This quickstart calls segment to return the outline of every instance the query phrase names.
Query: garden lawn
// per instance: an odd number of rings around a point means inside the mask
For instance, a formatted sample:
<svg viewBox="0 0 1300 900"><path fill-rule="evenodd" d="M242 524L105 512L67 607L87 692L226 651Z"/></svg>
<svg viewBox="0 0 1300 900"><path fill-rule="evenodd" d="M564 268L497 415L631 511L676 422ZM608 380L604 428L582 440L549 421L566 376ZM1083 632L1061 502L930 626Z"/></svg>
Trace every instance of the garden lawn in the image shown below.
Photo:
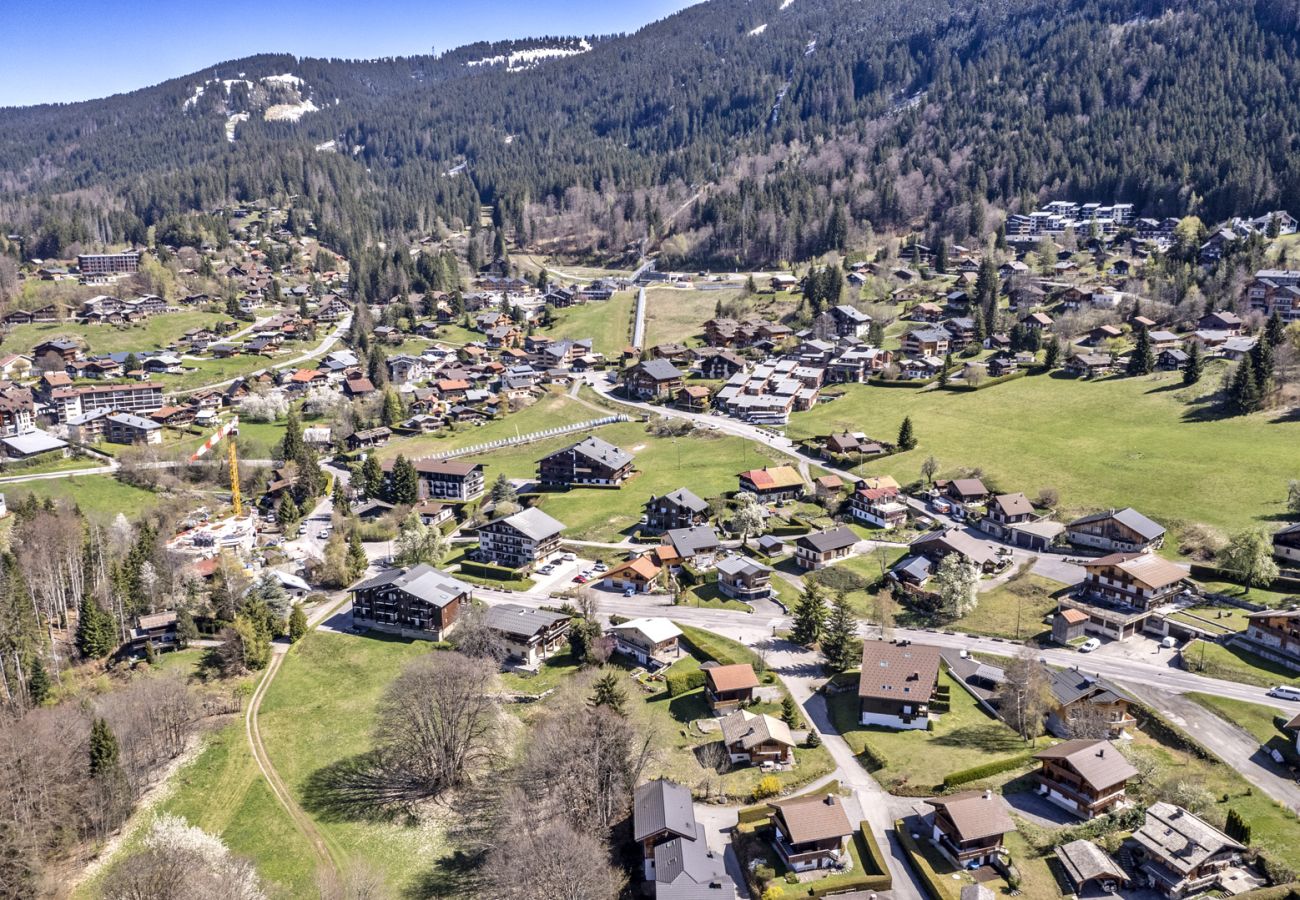
<svg viewBox="0 0 1300 900"><path fill-rule="evenodd" d="M396 822L344 821L322 812L305 790L313 773L370 750L375 707L384 689L397 677L407 663L430 652L428 642L314 632L294 647L265 697L260 718L261 733L270 758L301 805L313 817L326 839L350 861L365 864L382 875L395 895L407 895L434 872L434 862L448 850L437 828L427 824L414 826Z"/></svg>
<svg viewBox="0 0 1300 900"><path fill-rule="evenodd" d="M1056 595L1068 588L1065 584L1031 573L1017 574L1006 582L977 595L977 605L971 612L951 624L953 629L971 633L1018 640L1030 638L1047 630L1046 619L1057 607Z"/></svg>
<svg viewBox="0 0 1300 900"><path fill-rule="evenodd" d="M432 454L530 433L542 430L601 418L603 414L579 402L559 389L552 389L530 406L499 418L490 420L479 426L463 425L444 435L420 435L405 437L396 437L376 452L381 459L391 459L402 453L409 459L421 458ZM584 436L576 431L570 439L579 440Z"/></svg>
<svg viewBox="0 0 1300 900"><path fill-rule="evenodd" d="M1183 389L1178 372L1090 382L1055 376L1030 376L969 394L851 385L841 398L792 417L786 433L798 440L848 426L890 441L905 416L911 416L919 443L916 449L866 464L869 472L892 475L905 483L917 480L922 462L931 454L939 460L942 476L977 466L997 490L1035 492L1047 485L1059 490L1063 511L1132 506L1169 528L1180 522L1202 522L1228 531L1269 526L1275 517L1285 515L1286 480L1294 475L1294 448L1300 436L1300 421L1278 422L1274 412L1227 419L1215 419L1206 401L1220 383L1224 366L1212 363L1197 387ZM1215 491L1188 491L1187 484L1215 484Z"/></svg>
<svg viewBox="0 0 1300 900"><path fill-rule="evenodd" d="M1269 660L1246 651L1200 640L1189 643L1181 652L1181 657L1187 670L1210 677L1259 686L1270 686L1282 683L1289 684L1300 684L1300 678L1292 671Z"/></svg>
<svg viewBox="0 0 1300 900"><path fill-rule="evenodd" d="M637 474L619 489L585 488L542 494L541 508L566 525L565 538L577 540L618 541L638 525L646 501L651 494L660 495L685 486L706 500L736 490L736 473L778 460L777 454L743 439L728 436L702 435L673 439L652 436L641 423L632 422L603 426L594 432L601 438L634 454ZM485 463L487 484L491 484L501 472L510 478L535 479L538 460L585 437L578 433L525 445L506 448L467 458Z"/></svg>
<svg viewBox="0 0 1300 900"><path fill-rule="evenodd" d="M47 497L76 503L85 514L103 521L110 521L121 512L131 519L152 508L159 502L158 496L150 491L125 484L110 475L85 475L10 484L4 486L10 508L16 506L26 494L30 493L42 500Z"/></svg>
<svg viewBox="0 0 1300 900"><path fill-rule="evenodd" d="M108 464L99 457L89 456L59 456L56 451L47 458L25 465L18 464L0 466L0 476L11 477L69 471L81 469L91 469Z"/></svg>
<svg viewBox="0 0 1300 900"><path fill-rule="evenodd" d="M220 314L198 311L184 311L152 316L140 324L122 328L112 325L80 325L73 322L32 324L16 326L5 335L5 346L16 352L28 352L39 343L61 337L75 338L87 343L91 355L119 352L133 352L159 350L173 344L187 331L193 328L206 328L229 317Z"/></svg>
<svg viewBox="0 0 1300 900"><path fill-rule="evenodd" d="M714 317L719 302L732 307L742 300L743 314L756 314L767 318L778 319L794 309L799 299L788 293L746 295L742 282L732 286L710 290L658 287L647 288L646 333L646 347L672 342L694 345L703 344L703 323ZM759 287L764 287L762 278Z"/></svg>
<svg viewBox="0 0 1300 900"><path fill-rule="evenodd" d="M941 714L929 730L894 730L860 725L858 721L859 701L854 688L827 697L832 723L858 755L868 744L885 759L886 765L872 773L884 788L892 793L910 796L928 796L934 793L950 773L1025 753L1032 748L1007 726L978 707L973 697L945 671L940 677L940 684L949 687L950 711ZM1004 783L1016 776L1015 770L995 777ZM977 781L969 787L984 786Z"/></svg>
<svg viewBox="0 0 1300 900"><path fill-rule="evenodd" d="M182 364L183 372L178 375L160 375L151 379L164 385L167 391L190 391L229 380L274 366L276 361L259 355L239 355L227 358L185 359ZM284 358L292 358L302 351L297 351L292 355Z"/></svg>
<svg viewBox="0 0 1300 900"><path fill-rule="evenodd" d="M680 594L678 599L679 605L713 609L723 609L744 612L753 612L752 608L748 603L722 595L716 582L696 586Z"/></svg>
<svg viewBox="0 0 1300 900"><path fill-rule="evenodd" d="M620 358L623 350L630 342L631 337L632 315L635 303L635 292L617 292L609 301L595 301L555 310L555 322L543 332L554 339L579 340L589 338L593 339L593 349L615 362Z"/></svg>
<svg viewBox="0 0 1300 900"><path fill-rule="evenodd" d="M1260 604L1272 608L1280 608L1296 601L1296 591L1275 591L1256 587L1246 591L1241 585L1223 581L1197 581L1206 593L1215 593L1256 604ZM1234 612L1244 617L1244 612L1235 609ZM1240 627L1233 630L1244 630L1245 624ZM1225 613L1233 608L1223 607Z"/></svg>

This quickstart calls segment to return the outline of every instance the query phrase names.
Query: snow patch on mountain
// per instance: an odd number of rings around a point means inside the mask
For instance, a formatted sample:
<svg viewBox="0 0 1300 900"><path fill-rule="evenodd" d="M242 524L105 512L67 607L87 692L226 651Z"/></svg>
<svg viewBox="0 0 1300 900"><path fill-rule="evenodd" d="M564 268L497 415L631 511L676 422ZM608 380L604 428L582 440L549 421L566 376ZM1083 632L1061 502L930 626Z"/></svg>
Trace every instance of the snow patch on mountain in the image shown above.
<svg viewBox="0 0 1300 900"><path fill-rule="evenodd" d="M586 39L582 39L577 46L555 47L541 47L519 50L467 62L466 65L471 67L504 65L508 70L518 70L530 68L547 59L574 56L590 51L593 47Z"/></svg>
<svg viewBox="0 0 1300 900"><path fill-rule="evenodd" d="M749 31L748 35L752 37L761 35L765 32L768 26L766 22Z"/></svg>

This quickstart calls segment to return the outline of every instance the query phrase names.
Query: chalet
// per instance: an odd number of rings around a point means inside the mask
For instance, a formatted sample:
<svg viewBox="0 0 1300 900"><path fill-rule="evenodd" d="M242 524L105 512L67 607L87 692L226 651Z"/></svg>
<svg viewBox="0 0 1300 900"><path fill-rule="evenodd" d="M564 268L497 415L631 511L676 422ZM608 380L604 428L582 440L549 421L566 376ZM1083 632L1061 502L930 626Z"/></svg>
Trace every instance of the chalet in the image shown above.
<svg viewBox="0 0 1300 900"><path fill-rule="evenodd" d="M410 568L393 568L358 583L347 589L353 600L353 621L356 627L411 637L441 640L455 627L462 605L469 604L472 591L468 585L426 564L420 564Z"/></svg>
<svg viewBox="0 0 1300 900"><path fill-rule="evenodd" d="M686 488L680 488L667 494L658 497L651 495L645 506L645 529L654 532L660 532L672 529L687 528L707 522L709 515L709 504Z"/></svg>
<svg viewBox="0 0 1300 900"><path fill-rule="evenodd" d="M1285 563L1300 564L1300 524L1292 524L1281 529L1272 536L1273 556L1278 560Z"/></svg>
<svg viewBox="0 0 1300 900"><path fill-rule="evenodd" d="M674 398L674 405L679 409L698 413L708 411L710 399L710 392L708 388L702 385L686 385L679 390Z"/></svg>
<svg viewBox="0 0 1300 900"><path fill-rule="evenodd" d="M615 649L635 659L643 665L658 668L680 657L679 640L683 632L667 618L638 618L610 627L609 632L616 640Z"/></svg>
<svg viewBox="0 0 1300 900"><path fill-rule="evenodd" d="M527 569L554 556L560 550L560 535L565 526L538 508L531 507L509 516L491 521L478 529L479 545L477 557L481 560L515 569Z"/></svg>
<svg viewBox="0 0 1300 900"><path fill-rule="evenodd" d="M1047 521L1039 515L1024 493L996 495L988 505L986 516L981 520L979 527L994 537L1007 543L1039 552L1047 551L1065 528L1059 523Z"/></svg>
<svg viewBox="0 0 1300 900"><path fill-rule="evenodd" d="M1224 332L1229 336L1236 336L1241 334L1243 323L1240 317L1234 313L1226 311L1208 313L1197 321L1197 331L1205 331Z"/></svg>
<svg viewBox="0 0 1300 900"><path fill-rule="evenodd" d="M713 350L702 355L698 364L701 376L707 379L718 380L724 380L745 369L745 361L733 352L726 350Z"/></svg>
<svg viewBox="0 0 1300 900"><path fill-rule="evenodd" d="M717 562L715 567L718 574L718 590L723 596L744 601L766 599L772 596L771 579L773 569L743 555L730 555Z"/></svg>
<svg viewBox="0 0 1300 900"><path fill-rule="evenodd" d="M831 359L826 369L825 378L829 383L864 383L870 378L883 372L892 362L894 358L892 351L860 345L848 349Z"/></svg>
<svg viewBox="0 0 1300 900"><path fill-rule="evenodd" d="M798 797L770 803L774 846L785 865L794 872L838 867L849 853L848 842L856 830L850 821L840 798L830 793L823 796Z"/></svg>
<svg viewBox="0 0 1300 900"><path fill-rule="evenodd" d="M177 649L181 646L179 637L177 613L172 610L158 613L137 616L135 627L129 632L129 641L132 652L145 653L147 647L160 651Z"/></svg>
<svg viewBox="0 0 1300 900"><path fill-rule="evenodd" d="M655 780L635 788L633 802L633 837L641 849L642 871L652 896L658 900L736 900L736 887L726 870L724 858L708 848L705 829L696 821L690 790L667 780Z"/></svg>
<svg viewBox="0 0 1300 900"><path fill-rule="evenodd" d="M1115 894L1119 888L1128 885L1129 877L1121 865L1100 847L1086 839L1078 839L1055 848L1055 854L1072 892L1079 897Z"/></svg>
<svg viewBox="0 0 1300 900"><path fill-rule="evenodd" d="M828 460L838 456L851 456L862 457L879 455L885 453L885 447L880 443L870 438L861 432L848 433L847 432L829 434L822 442L822 456Z"/></svg>
<svg viewBox="0 0 1300 900"><path fill-rule="evenodd" d="M66 339L52 339L40 343L33 347L31 354L38 368L50 370L57 370L81 358L82 353L80 345L74 341Z"/></svg>
<svg viewBox="0 0 1300 900"><path fill-rule="evenodd" d="M1078 586L1075 597L1060 599L1060 609L1074 609L1088 614L1088 622L1083 625L1083 631L1104 635L1117 640L1125 640L1142 631L1153 610L1174 600L1182 590L1188 572L1150 552L1129 554L1117 553L1084 563L1087 576Z"/></svg>
<svg viewBox="0 0 1300 900"><path fill-rule="evenodd" d="M31 357L21 354L9 353L0 356L0 378L9 379L23 379L31 376L33 364Z"/></svg>
<svg viewBox="0 0 1300 900"><path fill-rule="evenodd" d="M844 525L830 530L800 536L795 541L795 559L800 568L808 570L821 569L837 560L848 557L858 540L856 533Z"/></svg>
<svg viewBox="0 0 1300 900"><path fill-rule="evenodd" d="M759 686L760 682L751 665L747 663L723 665L711 664L704 668L705 688L705 697L711 711L716 715L726 714L752 702L754 698L753 690Z"/></svg>
<svg viewBox="0 0 1300 900"><path fill-rule="evenodd" d="M930 823L932 843L959 868L990 864L1003 853L1003 835L1016 830L1015 826L1006 811L1003 799L988 791L965 791L925 801L934 808Z"/></svg>
<svg viewBox="0 0 1300 900"><path fill-rule="evenodd" d="M863 655L858 687L860 724L904 730L929 728L929 704L937 692L941 658L939 648L902 641L866 640L863 645Z"/></svg>
<svg viewBox="0 0 1300 900"><path fill-rule="evenodd" d="M392 504L377 498L369 498L363 503L353 506L350 511L350 515L362 521L375 521L391 513L394 508Z"/></svg>
<svg viewBox="0 0 1300 900"><path fill-rule="evenodd" d="M912 554L926 557L937 565L947 555L955 553L983 573L990 573L1004 566L1007 560L998 547L990 542L978 539L971 534L954 526L943 530L925 533L911 542L909 549Z"/></svg>
<svg viewBox="0 0 1300 900"><path fill-rule="evenodd" d="M1278 609L1264 610L1248 614L1248 628L1232 642L1234 646L1238 646L1285 666L1293 670L1300 671L1300 611L1293 607L1288 609Z"/></svg>
<svg viewBox="0 0 1300 900"><path fill-rule="evenodd" d="M872 322L872 317L856 308L846 304L841 304L830 308L829 312L834 321L835 334L840 337L861 337L867 332Z"/></svg>
<svg viewBox="0 0 1300 900"><path fill-rule="evenodd" d="M543 458L538 463L538 478L543 485L554 486L605 485L619 486L632 475L633 455L599 438L592 436Z"/></svg>
<svg viewBox="0 0 1300 900"><path fill-rule="evenodd" d="M571 620L569 615L509 603L487 607L484 614L484 625L498 636L504 644L508 660L527 670L536 669L543 661L566 649Z"/></svg>
<svg viewBox="0 0 1300 900"><path fill-rule="evenodd" d="M706 523L686 528L672 529L664 533L663 543L672 547L676 559L696 567L709 566L721 548L721 543L712 527Z"/></svg>
<svg viewBox="0 0 1300 900"><path fill-rule="evenodd" d="M142 444L162 444L162 426L158 422L129 413L114 413L105 418L105 436L110 443L131 445Z"/></svg>
<svg viewBox="0 0 1300 900"><path fill-rule="evenodd" d="M419 481L419 499L465 503L482 496L485 487L484 466L480 463L425 458L412 461ZM391 463L385 463L385 471L391 471Z"/></svg>
<svg viewBox="0 0 1300 900"><path fill-rule="evenodd" d="M747 763L753 765L768 763L786 765L793 762L795 742L786 723L769 715L752 713L747 710L738 708L719 720L722 741L732 763Z"/></svg>
<svg viewBox="0 0 1300 900"><path fill-rule="evenodd" d="M762 501L777 501L797 498L802 495L805 489L804 481L794 466L782 465L743 472L739 476L739 492L752 494Z"/></svg>
<svg viewBox="0 0 1300 900"><path fill-rule="evenodd" d="M1047 718L1047 730L1053 735L1063 738L1094 736L1103 732L1108 739L1124 738L1127 729L1135 726L1136 720L1131 711L1132 701L1120 688L1099 676L1090 676L1074 668L1060 670L1048 668L1047 672L1052 699ZM1095 734L1079 734L1091 730ZM1080 610L1067 610L1078 614Z"/></svg>
<svg viewBox="0 0 1300 900"><path fill-rule="evenodd" d="M1043 312L1031 312L1020 318L1019 323L1025 327L1033 330L1042 331L1050 330L1053 324L1053 320L1050 316Z"/></svg>
<svg viewBox="0 0 1300 900"><path fill-rule="evenodd" d="M1130 552L1157 549L1163 544L1166 529L1131 508L1102 512L1080 518L1068 523L1066 527L1066 538L1072 545L1109 551Z"/></svg>
<svg viewBox="0 0 1300 900"><path fill-rule="evenodd" d="M950 334L949 350L956 351L960 350L974 343L976 339L976 327L973 319L966 317L959 317L946 320L943 324L943 328ZM925 355L940 355L938 354L921 354Z"/></svg>
<svg viewBox="0 0 1300 900"><path fill-rule="evenodd" d="M451 521L454 517L453 508L447 504L432 500L422 500L412 506L412 511L418 515L422 524L428 527L436 527Z"/></svg>
<svg viewBox="0 0 1300 900"><path fill-rule="evenodd" d="M379 427L355 431L346 438L345 442L349 450L354 452L358 450L381 446L389 440L392 433L389 428L381 426Z"/></svg>
<svg viewBox="0 0 1300 900"><path fill-rule="evenodd" d="M1180 349L1165 349L1157 356L1157 368L1166 371L1178 371L1183 369L1186 365L1189 359L1188 353Z"/></svg>
<svg viewBox="0 0 1300 900"><path fill-rule="evenodd" d="M952 334L943 328L920 328L910 329L902 335L902 349L904 353L913 356L927 356L942 357L951 351Z"/></svg>
<svg viewBox="0 0 1300 900"><path fill-rule="evenodd" d="M629 591L639 594L651 592L659 582L663 568L652 553L646 553L617 564L607 571L601 581L602 586L625 593Z"/></svg>
<svg viewBox="0 0 1300 900"><path fill-rule="evenodd" d="M1159 801L1147 807L1143 826L1133 833L1131 841L1136 867L1155 890L1166 897L1181 898L1200 894L1216 887L1227 869L1238 864L1246 848L1192 813L1170 803Z"/></svg>
<svg viewBox="0 0 1300 900"><path fill-rule="evenodd" d="M1106 740L1083 739L1065 741L1033 755L1042 765L1035 775L1039 794L1083 819L1089 819L1119 811L1131 805L1125 790L1128 781L1138 775L1137 771L1112 743Z"/></svg>
<svg viewBox="0 0 1300 900"><path fill-rule="evenodd" d="M1089 334L1087 343L1095 347L1104 345L1108 341L1117 340L1123 337L1123 332L1118 328L1112 325L1106 324L1095 327Z"/></svg>
<svg viewBox="0 0 1300 900"><path fill-rule="evenodd" d="M11 382L0 382L0 435L9 436L25 433L35 429L34 415L35 407L32 392L28 389Z"/></svg>
<svg viewBox="0 0 1300 900"><path fill-rule="evenodd" d="M953 501L966 505L983 503L991 494L979 478L963 478L936 482L936 486Z"/></svg>
<svg viewBox="0 0 1300 900"><path fill-rule="evenodd" d="M343 394L350 399L362 399L375 395L377 391L375 386L369 378L360 375L345 379L342 388Z"/></svg>
<svg viewBox="0 0 1300 900"><path fill-rule="evenodd" d="M626 390L630 396L643 401L664 399L671 396L683 387L684 374L666 359L651 359L637 364L627 371L624 381Z"/></svg>
<svg viewBox="0 0 1300 900"><path fill-rule="evenodd" d="M908 507L902 502L899 490L893 487L882 488L859 488L850 496L849 507L850 514L856 519L886 530L891 530L906 524L908 516Z"/></svg>
<svg viewBox="0 0 1300 900"><path fill-rule="evenodd" d="M1069 356L1064 365L1064 370L1068 373L1079 377L1088 378L1099 377L1113 372L1115 367L1114 361L1110 354L1102 353L1074 353Z"/></svg>
<svg viewBox="0 0 1300 900"><path fill-rule="evenodd" d="M683 344L675 342L666 342L650 348L649 354L652 359L660 359L675 363L685 360L690 355L690 350Z"/></svg>

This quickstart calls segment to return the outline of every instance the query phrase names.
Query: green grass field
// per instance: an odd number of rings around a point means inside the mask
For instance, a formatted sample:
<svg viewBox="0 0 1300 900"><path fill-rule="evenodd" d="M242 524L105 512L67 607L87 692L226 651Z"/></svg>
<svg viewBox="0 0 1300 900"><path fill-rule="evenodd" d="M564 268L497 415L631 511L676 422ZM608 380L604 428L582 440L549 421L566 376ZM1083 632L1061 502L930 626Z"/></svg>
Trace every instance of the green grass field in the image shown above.
<svg viewBox="0 0 1300 900"><path fill-rule="evenodd" d="M594 350L603 354L612 361L617 362L624 348L630 342L632 317L635 298L635 292L617 292L609 301L593 301L583 304L556 310L555 321L544 333L552 338L576 340L592 338Z"/></svg>
<svg viewBox="0 0 1300 900"><path fill-rule="evenodd" d="M86 515L105 521L113 519L119 513L125 513L130 519L159 503L159 497L150 491L125 484L109 475L84 475L4 485L4 491L10 507L16 506L28 492L42 500L47 497L76 503Z"/></svg>
<svg viewBox="0 0 1300 900"><path fill-rule="evenodd" d="M427 824L415 826L398 823L363 821L340 821L319 811L304 791L313 774L370 749L375 706L383 691L409 661L429 652L428 643L316 632L304 639L289 656L265 697L260 718L264 743L276 768L325 836L351 862L362 862L384 875L395 894L404 895L431 872L435 861L445 848L437 828ZM266 854L281 855L275 847L267 847Z"/></svg>
<svg viewBox="0 0 1300 900"><path fill-rule="evenodd" d="M715 290L699 290L667 287L647 288L646 335L646 347L669 342L698 345L703 343L703 323L714 316L718 303L732 304L743 299L744 310L777 320L795 308L798 298L787 293L746 295L742 285Z"/></svg>
<svg viewBox="0 0 1300 900"><path fill-rule="evenodd" d="M1284 752L1294 754L1295 750L1293 739L1278 728L1278 719L1287 720L1289 716L1272 707L1201 693L1189 693L1188 697L1227 721L1237 725L1252 735L1260 744L1278 748Z"/></svg>
<svg viewBox="0 0 1300 900"><path fill-rule="evenodd" d="M941 474L976 468L999 490L1035 493L1046 485L1059 490L1062 510L1132 506L1170 528L1180 522L1201 522L1231 531L1248 527L1269 528L1285 511L1286 481L1294 476L1294 448L1300 435L1300 422L1275 422L1276 414L1263 413L1241 418L1213 419L1200 401L1220 383L1222 366L1211 365L1198 387L1183 389L1177 373L1087 382L1052 376L1030 376L971 394L851 385L841 398L793 416L787 433L799 439L850 426L886 440L893 439L904 416L912 416L919 447L867 465L869 473L890 474L907 483L918 478L921 464L931 454L939 461ZM1216 485L1213 491L1196 489L1194 485Z"/></svg>
<svg viewBox="0 0 1300 900"><path fill-rule="evenodd" d="M970 633L1015 639L1027 639L1048 630L1045 620L1057 607L1055 595L1068 586L1059 582L1026 572L992 589L978 594L978 602L974 610L951 624L953 629Z"/></svg>
<svg viewBox="0 0 1300 900"><path fill-rule="evenodd" d="M1205 641L1195 640L1182 650L1182 658L1187 670L1214 678L1218 678L1265 687L1282 683L1289 684L1300 684L1300 676L1288 669L1264 658L1243 650Z"/></svg>
<svg viewBox="0 0 1300 900"><path fill-rule="evenodd" d="M858 724L859 701L855 690L849 690L827 697L833 725L859 755L868 744L886 759L888 765L873 772L874 777L890 792L910 796L927 796L933 793L949 773L1023 753L1031 749L1014 731L976 705L974 698L946 672L940 676L940 684L950 687L950 711L941 714L929 730L898 731ZM996 777L1004 781L1011 780L1014 772Z"/></svg>
<svg viewBox="0 0 1300 900"><path fill-rule="evenodd" d="M766 455L768 451L740 438L694 436L675 439L653 437L641 423L631 422L601 427L599 437L635 454L637 474L620 489L581 489L544 495L541 508L567 526L565 537L582 540L618 540L623 532L639 522L645 502L651 494L662 494L684 486L706 499L737 489L736 474L777 459ZM484 462L489 485L502 471L510 478L535 478L537 460L579 439L582 435L572 435L500 450L475 458Z"/></svg>
<svg viewBox="0 0 1300 900"><path fill-rule="evenodd" d="M59 337L69 337L85 341L92 354L119 352L159 350L172 344L191 328L208 327L228 317L219 314L197 311L184 311L153 316L138 324L123 328L112 325L79 325L73 322L33 324L16 326L5 336L4 347L15 352L26 352L39 343Z"/></svg>

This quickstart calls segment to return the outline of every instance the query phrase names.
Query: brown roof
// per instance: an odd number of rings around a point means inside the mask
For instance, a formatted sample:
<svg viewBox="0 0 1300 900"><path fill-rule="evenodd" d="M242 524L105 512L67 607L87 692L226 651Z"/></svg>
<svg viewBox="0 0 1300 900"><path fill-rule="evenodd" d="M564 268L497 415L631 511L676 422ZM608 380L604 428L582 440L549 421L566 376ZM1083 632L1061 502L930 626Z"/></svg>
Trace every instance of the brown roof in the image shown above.
<svg viewBox="0 0 1300 900"><path fill-rule="evenodd" d="M787 836L793 844L798 844L851 835L854 830L839 798L833 795L825 795L772 802L770 806L779 813L786 826Z"/></svg>
<svg viewBox="0 0 1300 900"><path fill-rule="evenodd" d="M1015 825L1006 812L1001 798L978 791L968 791L925 801L937 809L944 810L957 830L959 838L963 841L974 840L1001 835L1015 830Z"/></svg>
<svg viewBox="0 0 1300 900"><path fill-rule="evenodd" d="M941 655L938 647L914 644L909 641L891 642L877 641L864 641L862 663L858 693L860 697L896 700L912 700L923 703L929 700L938 677Z"/></svg>
<svg viewBox="0 0 1300 900"><path fill-rule="evenodd" d="M1088 621L1089 616L1081 610L1070 608L1059 610L1058 614L1069 624L1078 624Z"/></svg>
<svg viewBox="0 0 1300 900"><path fill-rule="evenodd" d="M1023 493L1014 493L995 496L994 501L1004 515L1010 516L1021 515L1034 515L1034 507Z"/></svg>
<svg viewBox="0 0 1300 900"><path fill-rule="evenodd" d="M759 681L751 665L746 663L736 664L712 667L705 670L706 680L713 691L730 691L758 687Z"/></svg>
<svg viewBox="0 0 1300 900"><path fill-rule="evenodd" d="M651 557L649 553L624 562L612 568L606 573L605 578L611 578L627 572L633 573L646 581L650 581L659 576L661 568Z"/></svg>
<svg viewBox="0 0 1300 900"><path fill-rule="evenodd" d="M1109 788L1137 776L1138 772L1120 752L1107 740L1084 740L1065 741L1035 754L1035 759L1065 762L1087 782L1097 789Z"/></svg>
<svg viewBox="0 0 1300 900"><path fill-rule="evenodd" d="M1123 572L1139 584L1154 589L1163 588L1188 578L1188 572L1179 566L1153 553L1116 553L1084 563L1089 572L1095 568L1113 567Z"/></svg>
<svg viewBox="0 0 1300 900"><path fill-rule="evenodd" d="M787 724L766 714L756 714L744 709L738 709L718 721L724 743L729 746L739 744L745 751L766 743L775 743L794 748L795 742Z"/></svg>

